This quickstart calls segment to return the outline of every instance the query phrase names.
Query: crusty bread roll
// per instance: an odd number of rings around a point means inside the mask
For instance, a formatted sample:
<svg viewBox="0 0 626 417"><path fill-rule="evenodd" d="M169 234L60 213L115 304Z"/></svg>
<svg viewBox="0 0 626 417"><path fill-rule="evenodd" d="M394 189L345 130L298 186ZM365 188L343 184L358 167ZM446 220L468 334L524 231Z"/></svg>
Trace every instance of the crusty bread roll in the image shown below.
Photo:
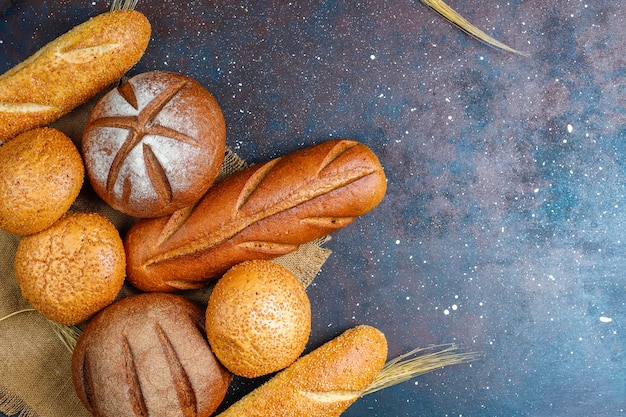
<svg viewBox="0 0 626 417"><path fill-rule="evenodd" d="M16 277L23 296L36 310L49 319L64 325L73 325L83 322L112 302L118 294L124 282L125 256L122 240L115 226L105 217L96 213L68 213L48 228L38 233L22 237L17 248L14 264Z"/></svg>
<svg viewBox="0 0 626 417"><path fill-rule="evenodd" d="M235 375L253 378L269 374L285 368L296 360L303 352L308 341L311 329L311 311L310 302L303 285L288 269L268 260L253 260L243 262L229 269L220 279L211 292L206 312L206 331L209 342L219 361Z"/></svg>
<svg viewBox="0 0 626 417"><path fill-rule="evenodd" d="M151 29L149 22L143 14L134 10L110 11L97 16L81 24L49 43L27 59L0 76L0 142L6 142L21 132L48 124L93 97L100 91L118 79L139 61L148 45Z"/></svg>
<svg viewBox="0 0 626 417"><path fill-rule="evenodd" d="M387 343L384 334L377 329L367 325L360 325L349 330L297 360L294 364L279 373L267 382L235 403L216 417L337 417L363 394L365 390L374 380L386 362L387 352Z"/></svg>
<svg viewBox="0 0 626 417"><path fill-rule="evenodd" d="M79 338L72 356L72 379L78 396L89 412L98 417L142 417L146 416L173 417L185 416L208 417L214 412L222 401L233 376L219 364L212 352L204 334L204 310L200 307L179 295L154 293L133 295L116 302L94 317Z"/></svg>
<svg viewBox="0 0 626 417"><path fill-rule="evenodd" d="M269 259L294 251L302 244L332 232L351 223L356 217L366 213L378 205L386 192L386 178L378 158L368 147L355 141L338 139L328 141L243 170L214 185L187 216L176 216L138 221L124 238L128 262L127 277L134 286L145 291L169 291L200 287L235 264L251 259Z"/></svg>
<svg viewBox="0 0 626 417"><path fill-rule="evenodd" d="M218 175L224 159L226 132L225 121L218 103L208 91L193 79L171 72L153 71L134 76L122 86L112 90L99 100L87 122L83 135L82 146L88 177L96 193L113 208L134 217L160 217L190 205L202 197Z"/></svg>
<svg viewBox="0 0 626 417"><path fill-rule="evenodd" d="M19 235L27 235L39 232L50 226L66 213L80 192L84 178L84 166L80 153L69 137L56 129L48 128L36 128L18 135L15 139L0 147L0 229Z"/></svg>

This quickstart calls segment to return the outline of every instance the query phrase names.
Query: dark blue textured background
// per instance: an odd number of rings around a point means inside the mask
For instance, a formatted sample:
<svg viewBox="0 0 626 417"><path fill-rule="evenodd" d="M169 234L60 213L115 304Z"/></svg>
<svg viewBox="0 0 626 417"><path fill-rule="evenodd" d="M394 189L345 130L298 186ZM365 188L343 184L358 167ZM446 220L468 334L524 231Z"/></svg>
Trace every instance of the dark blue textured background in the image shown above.
<svg viewBox="0 0 626 417"><path fill-rule="evenodd" d="M626 209L626 11L619 1L449 0L449 4L482 29L514 47L529 53L528 57L499 52L461 33L416 0L391 1L227 2L138 2L153 25L153 39L145 56L131 74L155 69L179 72L196 78L218 98L228 125L228 145L249 162L261 161L335 136L362 140L378 154L389 178L388 195L377 209L334 235L327 245L334 252L309 291L314 313L310 348L359 323L372 323L388 335L391 357L418 346L451 342L484 355L480 361L443 369L359 400L344 415L349 416L617 416L626 414ZM69 28L108 7L108 3L83 1L1 1L0 18L0 73L5 71Z"/></svg>

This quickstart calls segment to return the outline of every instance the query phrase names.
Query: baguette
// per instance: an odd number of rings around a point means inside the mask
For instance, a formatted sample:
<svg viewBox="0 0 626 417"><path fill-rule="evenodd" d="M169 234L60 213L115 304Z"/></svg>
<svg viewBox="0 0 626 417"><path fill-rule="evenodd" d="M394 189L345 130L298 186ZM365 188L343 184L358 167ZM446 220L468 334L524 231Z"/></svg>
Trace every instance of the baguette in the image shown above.
<svg viewBox="0 0 626 417"><path fill-rule="evenodd" d="M134 10L120 10L103 13L77 26L49 43L27 59L0 76L0 142L6 142L21 132L48 124L87 101L109 85L120 78L134 65L138 62L148 45L151 29L149 22L143 14Z"/></svg>
<svg viewBox="0 0 626 417"><path fill-rule="evenodd" d="M384 334L377 329L367 325L360 325L349 330L299 359L293 364L222 412L216 417L311 417L325 417L338 416L359 398L376 377L384 365L387 357L387 344Z"/></svg>
<svg viewBox="0 0 626 417"><path fill-rule="evenodd" d="M300 245L325 235L349 224L357 217L366 213L378 205L386 192L386 179L382 166L374 153L366 146L355 141L338 139L328 141L246 169L234 174L212 187L188 214L182 215L178 212L169 217L141 220L131 228L125 238L125 246L128 260L127 275L129 282L140 290L163 292L198 288L236 264L251 259L271 259L296 250Z"/></svg>

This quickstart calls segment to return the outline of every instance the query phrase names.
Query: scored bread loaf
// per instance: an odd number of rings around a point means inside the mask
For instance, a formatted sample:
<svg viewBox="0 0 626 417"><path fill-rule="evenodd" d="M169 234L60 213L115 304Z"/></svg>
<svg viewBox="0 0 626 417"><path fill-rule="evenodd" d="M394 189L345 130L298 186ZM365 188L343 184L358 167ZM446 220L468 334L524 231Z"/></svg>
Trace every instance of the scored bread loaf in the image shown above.
<svg viewBox="0 0 626 417"><path fill-rule="evenodd" d="M178 417L182 416L209 417L217 408L224 398L233 376L215 359L204 333L204 311L200 306L179 295L152 293L134 295L121 299L102 311L91 320L78 340L72 356L72 379L78 397L90 413L99 417Z"/></svg>
<svg viewBox="0 0 626 417"><path fill-rule="evenodd" d="M139 61L148 45L151 29L149 22L143 14L134 10L120 10L100 14L77 26L49 43L27 59L0 76L0 142L6 142L18 134L29 129L46 125L87 101L109 85L120 78Z"/></svg>
<svg viewBox="0 0 626 417"><path fill-rule="evenodd" d="M211 93L195 80L181 74L161 71L152 71L139 74L129 79L123 86L110 90L94 107L83 133L82 148L88 178L96 193L112 207L130 216L148 218L158 217L170 214L197 201L210 187L220 171L224 157L226 133L225 121L219 105Z"/></svg>
<svg viewBox="0 0 626 417"><path fill-rule="evenodd" d="M387 357L387 342L383 333L374 327L366 325L359 325L347 331L301 358L231 406L217 417L337 417L359 398L374 380L384 365Z"/></svg>
<svg viewBox="0 0 626 417"><path fill-rule="evenodd" d="M212 187L186 216L176 215L155 219L144 219L134 225L124 239L128 262L127 275L130 283L144 291L168 291L199 288L234 265L249 259L271 259L296 250L300 245L330 233L349 224L357 217L366 213L378 205L386 191L386 177L377 156L364 144L351 140L335 139L297 151L262 164L252 166L228 177Z"/></svg>

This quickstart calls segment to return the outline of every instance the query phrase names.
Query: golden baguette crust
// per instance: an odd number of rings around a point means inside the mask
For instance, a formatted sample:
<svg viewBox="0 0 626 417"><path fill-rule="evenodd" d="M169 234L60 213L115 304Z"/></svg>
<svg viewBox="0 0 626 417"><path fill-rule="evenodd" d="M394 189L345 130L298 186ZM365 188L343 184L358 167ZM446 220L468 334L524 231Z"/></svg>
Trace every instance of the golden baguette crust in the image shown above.
<svg viewBox="0 0 626 417"><path fill-rule="evenodd" d="M0 141L5 142L22 132L32 128L43 126L55 120L91 98L106 87L121 77L134 65L138 62L148 45L151 29L149 22L143 14L134 10L120 10L101 14L79 25L47 44L30 57L0 76Z"/></svg>
<svg viewBox="0 0 626 417"><path fill-rule="evenodd" d="M213 186L187 216L174 215L163 218L142 220L134 225L124 239L128 262L127 274L129 281L143 291L170 291L200 287L238 263L252 259L271 259L295 250L302 244L330 233L349 224L357 217L366 213L378 205L386 191L386 178L382 167L375 154L366 146L356 141L338 139L325 142L249 168L233 175Z"/></svg>
<svg viewBox="0 0 626 417"><path fill-rule="evenodd" d="M216 417L311 417L327 417L338 416L360 397L364 391L373 381L384 365L387 357L387 344L384 334L377 329L367 325L361 325L348 330L336 338L297 360L294 364L279 373L267 382L238 401Z"/></svg>

